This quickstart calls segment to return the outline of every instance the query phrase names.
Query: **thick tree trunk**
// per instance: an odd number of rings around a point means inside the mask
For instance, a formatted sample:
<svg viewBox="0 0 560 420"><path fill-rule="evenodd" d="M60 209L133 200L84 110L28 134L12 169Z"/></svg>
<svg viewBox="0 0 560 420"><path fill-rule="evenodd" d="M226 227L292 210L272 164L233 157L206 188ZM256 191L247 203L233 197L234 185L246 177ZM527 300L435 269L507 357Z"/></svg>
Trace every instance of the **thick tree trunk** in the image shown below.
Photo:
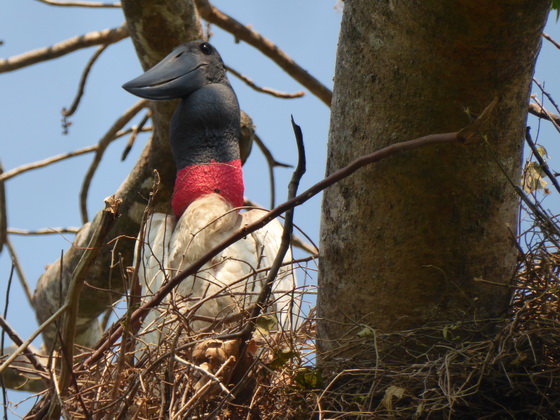
<svg viewBox="0 0 560 420"><path fill-rule="evenodd" d="M331 320L358 322L386 332L412 328L433 321L455 321L500 317L507 309L510 296L509 284L516 259L514 243L518 199L507 178L519 182L523 140L531 79L550 2L535 0L498 1L466 0L446 2L427 0L422 2L354 1L345 3L338 52L328 151L327 175L360 156L393 143L433 133L456 131L465 126L496 97L501 101L484 135L487 139L471 145L445 145L425 148L390 158L363 170L325 192L322 211L318 308L319 312L319 350L324 353L340 345L339 341L348 331L348 324Z"/></svg>

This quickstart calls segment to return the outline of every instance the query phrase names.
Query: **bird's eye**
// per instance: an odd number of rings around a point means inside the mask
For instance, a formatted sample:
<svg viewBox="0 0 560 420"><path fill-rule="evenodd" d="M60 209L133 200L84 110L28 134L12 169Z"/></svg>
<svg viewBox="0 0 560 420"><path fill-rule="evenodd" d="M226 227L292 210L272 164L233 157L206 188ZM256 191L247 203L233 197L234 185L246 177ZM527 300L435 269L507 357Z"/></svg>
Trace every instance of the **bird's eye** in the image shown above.
<svg viewBox="0 0 560 420"><path fill-rule="evenodd" d="M213 51L213 49L211 45L207 43L202 43L199 48L205 55L210 55Z"/></svg>
<svg viewBox="0 0 560 420"><path fill-rule="evenodd" d="M182 52L178 53L175 57L175 58L179 58L182 54L183 55L184 52Z"/></svg>

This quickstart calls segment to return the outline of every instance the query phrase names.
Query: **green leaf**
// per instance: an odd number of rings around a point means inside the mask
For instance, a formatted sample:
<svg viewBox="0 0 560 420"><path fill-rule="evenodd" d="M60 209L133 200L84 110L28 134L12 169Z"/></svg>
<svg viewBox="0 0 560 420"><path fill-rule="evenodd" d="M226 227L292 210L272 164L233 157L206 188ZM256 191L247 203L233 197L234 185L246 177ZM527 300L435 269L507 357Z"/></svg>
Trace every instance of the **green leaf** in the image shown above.
<svg viewBox="0 0 560 420"><path fill-rule="evenodd" d="M297 386L302 389L315 389L323 387L322 375L321 371L315 368L300 368L296 373L293 378Z"/></svg>
<svg viewBox="0 0 560 420"><path fill-rule="evenodd" d="M288 348L278 349L275 353L273 360L266 365L273 370L277 370L281 368L289 361L294 357L299 354L295 351Z"/></svg>
<svg viewBox="0 0 560 420"><path fill-rule="evenodd" d="M362 338L373 337L375 334L375 332L372 328L368 326L364 326L364 327L361 331L357 333L358 337Z"/></svg>
<svg viewBox="0 0 560 420"><path fill-rule="evenodd" d="M271 330L277 325L277 320L275 316L271 314L266 314L257 318L256 323L256 328L261 334L266 335L270 334Z"/></svg>

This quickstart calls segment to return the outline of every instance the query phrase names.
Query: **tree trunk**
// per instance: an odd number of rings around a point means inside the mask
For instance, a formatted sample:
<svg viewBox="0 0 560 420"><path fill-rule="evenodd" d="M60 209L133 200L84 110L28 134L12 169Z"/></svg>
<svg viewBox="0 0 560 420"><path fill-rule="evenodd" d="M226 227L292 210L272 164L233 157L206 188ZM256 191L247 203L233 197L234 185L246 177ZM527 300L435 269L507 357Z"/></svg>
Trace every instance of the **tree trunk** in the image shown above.
<svg viewBox="0 0 560 420"><path fill-rule="evenodd" d="M428 147L392 157L359 172L325 192L322 209L318 309L319 313L318 346L323 355L337 347L353 321L386 332L414 328L432 321L456 321L500 317L507 310L510 297L510 284L516 259L515 238L519 199L507 178L518 184L521 169L523 140L531 79L550 2L535 0L498 1L466 0L447 2L428 0L419 2L355 1L345 3L338 51L328 150L327 175L360 156L396 142L436 133L456 131L465 126L497 96L499 103L490 123L476 144Z"/></svg>

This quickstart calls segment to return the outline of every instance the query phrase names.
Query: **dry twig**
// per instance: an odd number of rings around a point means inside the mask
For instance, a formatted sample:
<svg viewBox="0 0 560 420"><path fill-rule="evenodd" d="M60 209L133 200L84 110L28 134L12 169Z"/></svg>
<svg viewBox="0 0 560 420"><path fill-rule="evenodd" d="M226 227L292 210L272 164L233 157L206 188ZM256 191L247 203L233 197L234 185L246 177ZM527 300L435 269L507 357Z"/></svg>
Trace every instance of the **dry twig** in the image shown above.
<svg viewBox="0 0 560 420"><path fill-rule="evenodd" d="M15 56L0 60L0 73L12 71L41 62L57 58L83 48L87 48L95 45L116 43L129 36L127 26L124 24L117 28L93 32L71 38L51 46L31 51Z"/></svg>
<svg viewBox="0 0 560 420"><path fill-rule="evenodd" d="M64 120L64 124L67 128L66 118L74 114L77 109L85 90L85 85L90 72L94 64L103 52L110 44L104 44L99 46L86 65L83 71L80 81L77 93L69 109L63 108L62 113Z"/></svg>
<svg viewBox="0 0 560 420"><path fill-rule="evenodd" d="M6 238L6 244L8 249L17 274L20 281L20 283L29 303L30 307L33 308L34 306L33 295L25 276L22 268L14 248L9 238ZM10 233L10 230L7 231Z"/></svg>
<svg viewBox="0 0 560 420"><path fill-rule="evenodd" d="M231 17L222 12L211 4L208 0L195 0L202 19L214 24L232 34L237 38L246 42L257 49L272 60L291 76L305 87L329 107L332 99L332 92L325 86L301 67L285 53L269 40Z"/></svg>
<svg viewBox="0 0 560 420"><path fill-rule="evenodd" d="M130 108L120 117L116 120L99 142L96 148L94 158L84 178L80 195L80 208L83 224L87 223L89 219L87 209L87 197L91 181L94 175L106 149L113 140L117 139L116 134L139 112L148 105L148 100L140 100Z"/></svg>
<svg viewBox="0 0 560 420"><path fill-rule="evenodd" d="M67 153L58 155L56 156L39 161L27 164L21 166L8 171L0 175L0 182L5 181L16 176L29 171L32 170L44 167L57 162L73 157L82 155L88 153L94 152L98 149L98 145L93 145L95 146L90 146Z"/></svg>
<svg viewBox="0 0 560 420"><path fill-rule="evenodd" d="M84 1L68 1L46 0L36 0L45 4L54 6L71 7L77 7L100 8L120 8L122 4L118 3L103 3Z"/></svg>
<svg viewBox="0 0 560 420"><path fill-rule="evenodd" d="M245 83L250 87L255 90L262 93L268 94L275 97L285 99L292 99L301 97L305 95L305 92L301 91L293 93L282 92L271 88L261 87L257 85L249 78L238 72L234 69L226 65L226 69Z"/></svg>

